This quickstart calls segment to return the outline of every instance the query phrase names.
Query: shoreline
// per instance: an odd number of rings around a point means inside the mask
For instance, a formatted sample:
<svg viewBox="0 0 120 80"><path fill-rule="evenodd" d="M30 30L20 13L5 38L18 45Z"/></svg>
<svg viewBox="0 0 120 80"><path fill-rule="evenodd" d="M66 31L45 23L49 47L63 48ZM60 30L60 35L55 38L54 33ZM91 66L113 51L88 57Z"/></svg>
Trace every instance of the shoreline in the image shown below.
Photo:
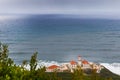
<svg viewBox="0 0 120 80"><path fill-rule="evenodd" d="M111 63L113 64L105 63L101 63L102 67L103 66L110 71L115 74L120 76L120 63Z"/></svg>
<svg viewBox="0 0 120 80"><path fill-rule="evenodd" d="M113 63L100 63L101 65L113 73L119 76L120 76L120 73L118 73L119 69L116 70L116 68L113 68L112 70L108 67L112 65L110 64L115 64ZM47 62L42 62L42 64L39 64L39 62L37 68L40 68L38 67L42 65L43 66L49 67L47 66L54 65L55 62L55 66L56 65L60 66L58 65L63 64L65 63L58 63L54 61L49 62L51 61ZM29 70L29 66L30 67L28 64L27 66L24 67ZM103 65L103 64L107 64L108 65ZM120 64L119 62L118 64ZM119 68L120 68L120 67L119 66Z"/></svg>
<svg viewBox="0 0 120 80"><path fill-rule="evenodd" d="M70 62L64 62L64 63L60 63L55 61L42 61L42 60L38 61L38 63L37 63L38 65L37 65L37 69L40 68L42 66L42 67L46 67L46 70L48 69L48 71L45 72L53 72L54 71L54 69L61 69L62 71L59 71L59 72L63 72L66 69L66 71L69 65L69 68L71 68L71 69L76 69L77 67L76 66L77 66L77 64L79 64L79 63L73 60L71 60ZM89 69L92 69L90 68L91 64L94 64L95 65L95 69L99 69L100 72L104 68L108 69L111 72L115 74L120 76L120 63L94 63L94 62L89 62L88 60L87 63L89 63L89 64L87 64L87 67L86 67L86 64L84 68L89 68ZM24 66L28 70L30 69L30 65L28 64L26 66ZM49 67L50 69L48 69ZM71 63L71 62L73 62ZM74 64L72 65L72 64ZM90 66L89 65L90 64ZM77 64L76 63L77 63ZM79 65L78 66L79 66ZM50 67L51 67L51 68ZM63 69L64 68L64 69Z"/></svg>

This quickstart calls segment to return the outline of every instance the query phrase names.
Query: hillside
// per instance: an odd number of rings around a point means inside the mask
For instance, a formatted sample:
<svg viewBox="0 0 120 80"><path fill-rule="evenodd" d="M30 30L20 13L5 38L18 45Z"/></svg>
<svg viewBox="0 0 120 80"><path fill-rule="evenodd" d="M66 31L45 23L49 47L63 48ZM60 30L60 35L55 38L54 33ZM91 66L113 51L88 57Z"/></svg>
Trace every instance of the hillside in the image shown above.
<svg viewBox="0 0 120 80"><path fill-rule="evenodd" d="M109 80L109 78L112 78L112 80L120 80L120 76L119 76L115 74L114 74L105 68L103 70L102 69L100 74L97 74L102 78L104 78L101 80ZM62 78L62 80L72 80L73 73L72 75L72 73L64 72L60 72L56 74L58 77ZM86 80L90 80L90 77L89 76L85 76L89 78ZM52 73L47 73L50 74L54 74Z"/></svg>

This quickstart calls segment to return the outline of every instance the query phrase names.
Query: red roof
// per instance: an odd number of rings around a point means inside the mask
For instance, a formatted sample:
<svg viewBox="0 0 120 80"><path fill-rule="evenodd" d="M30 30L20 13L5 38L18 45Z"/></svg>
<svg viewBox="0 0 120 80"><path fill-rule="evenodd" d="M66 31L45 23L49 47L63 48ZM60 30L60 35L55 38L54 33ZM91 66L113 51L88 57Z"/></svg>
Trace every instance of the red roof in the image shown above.
<svg viewBox="0 0 120 80"><path fill-rule="evenodd" d="M83 60L82 63L85 64L89 64L89 62L85 60Z"/></svg>
<svg viewBox="0 0 120 80"><path fill-rule="evenodd" d="M52 65L47 68L49 69L55 69L59 67L60 66L54 65Z"/></svg>
<svg viewBox="0 0 120 80"><path fill-rule="evenodd" d="M71 66L72 65L75 65L76 63L76 62L72 60L73 61L70 61Z"/></svg>

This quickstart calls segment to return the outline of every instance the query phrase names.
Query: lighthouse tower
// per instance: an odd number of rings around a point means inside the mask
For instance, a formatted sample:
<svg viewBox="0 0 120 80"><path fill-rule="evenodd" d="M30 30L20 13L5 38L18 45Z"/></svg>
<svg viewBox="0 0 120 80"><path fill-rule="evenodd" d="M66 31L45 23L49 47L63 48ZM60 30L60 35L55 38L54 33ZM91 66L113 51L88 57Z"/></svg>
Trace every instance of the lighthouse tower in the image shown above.
<svg viewBox="0 0 120 80"><path fill-rule="evenodd" d="M78 56L78 65L81 66L82 64L82 60L81 56Z"/></svg>

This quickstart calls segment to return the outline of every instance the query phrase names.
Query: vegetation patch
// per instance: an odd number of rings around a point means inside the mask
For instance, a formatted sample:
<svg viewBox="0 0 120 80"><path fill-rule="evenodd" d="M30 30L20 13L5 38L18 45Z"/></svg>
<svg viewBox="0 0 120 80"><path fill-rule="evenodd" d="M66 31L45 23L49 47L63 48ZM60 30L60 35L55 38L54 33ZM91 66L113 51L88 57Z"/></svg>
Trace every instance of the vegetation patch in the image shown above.
<svg viewBox="0 0 120 80"><path fill-rule="evenodd" d="M120 76L118 76L112 73L106 69L103 69L100 74L97 74L95 70L91 71L91 74L87 74L83 71L80 69L75 70L74 73L66 72L52 72L50 73L46 72L46 68L44 67L35 68L37 67L37 52L36 52L32 55L30 60L28 64L30 65L30 70L25 69L24 67L27 63L27 61L23 61L22 65L20 66L16 65L12 59L8 57L9 52L8 48L9 47L5 44L0 43L0 80L120 80Z"/></svg>

